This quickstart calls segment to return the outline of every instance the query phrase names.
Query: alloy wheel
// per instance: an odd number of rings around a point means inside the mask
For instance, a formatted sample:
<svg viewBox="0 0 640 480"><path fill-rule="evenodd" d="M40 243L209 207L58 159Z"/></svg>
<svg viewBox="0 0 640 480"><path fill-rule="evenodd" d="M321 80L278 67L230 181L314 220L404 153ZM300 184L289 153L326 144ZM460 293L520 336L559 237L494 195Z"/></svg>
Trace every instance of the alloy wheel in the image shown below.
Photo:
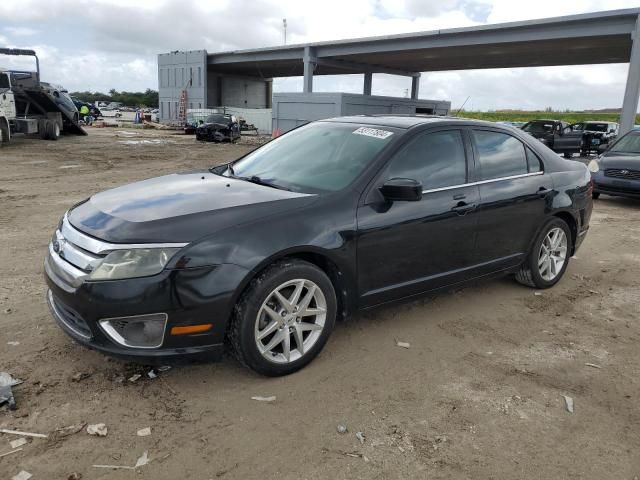
<svg viewBox="0 0 640 480"><path fill-rule="evenodd" d="M266 359L275 363L290 363L299 359L312 349L320 337L324 328L327 314L327 304L324 294L318 285L307 279L295 279L286 282L274 289L266 298L259 310L256 318L254 331L256 344L261 355Z"/></svg>
<svg viewBox="0 0 640 480"><path fill-rule="evenodd" d="M550 230L545 237L541 245L538 260L538 267L540 275L545 281L553 281L561 271L566 261L568 241L564 230L556 226Z"/></svg>

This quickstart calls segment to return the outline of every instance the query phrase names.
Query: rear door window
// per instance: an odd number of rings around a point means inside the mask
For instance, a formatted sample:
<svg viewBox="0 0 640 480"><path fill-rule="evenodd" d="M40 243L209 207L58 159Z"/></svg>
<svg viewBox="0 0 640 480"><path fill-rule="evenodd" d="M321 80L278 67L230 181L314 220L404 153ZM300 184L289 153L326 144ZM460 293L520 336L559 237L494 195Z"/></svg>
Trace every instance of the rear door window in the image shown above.
<svg viewBox="0 0 640 480"><path fill-rule="evenodd" d="M415 138L394 157L388 167L385 178L407 178L419 181L425 190L440 188L464 184L466 180L466 159L463 138L460 130L451 130L422 134Z"/></svg>
<svg viewBox="0 0 640 480"><path fill-rule="evenodd" d="M528 166L526 157L524 144L519 140L508 134L491 131L479 130L474 130L473 133L478 155L480 170L480 180L490 180L519 175L528 173Z"/></svg>
<svg viewBox="0 0 640 480"><path fill-rule="evenodd" d="M528 168L529 173L533 173L543 171L541 162L539 158L529 147L525 147L527 160Z"/></svg>

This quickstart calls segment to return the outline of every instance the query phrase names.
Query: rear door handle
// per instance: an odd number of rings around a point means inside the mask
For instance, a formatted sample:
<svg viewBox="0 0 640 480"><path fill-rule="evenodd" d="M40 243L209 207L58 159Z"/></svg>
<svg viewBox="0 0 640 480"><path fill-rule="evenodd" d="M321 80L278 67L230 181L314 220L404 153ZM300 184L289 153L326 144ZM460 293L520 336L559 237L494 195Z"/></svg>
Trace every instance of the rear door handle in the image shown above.
<svg viewBox="0 0 640 480"><path fill-rule="evenodd" d="M537 194L542 197L552 192L552 189L548 189L544 187L540 187L537 193Z"/></svg>
<svg viewBox="0 0 640 480"><path fill-rule="evenodd" d="M459 202L459 203L451 209L459 215L464 215L468 212L473 210L476 208L476 204L468 204L465 202Z"/></svg>

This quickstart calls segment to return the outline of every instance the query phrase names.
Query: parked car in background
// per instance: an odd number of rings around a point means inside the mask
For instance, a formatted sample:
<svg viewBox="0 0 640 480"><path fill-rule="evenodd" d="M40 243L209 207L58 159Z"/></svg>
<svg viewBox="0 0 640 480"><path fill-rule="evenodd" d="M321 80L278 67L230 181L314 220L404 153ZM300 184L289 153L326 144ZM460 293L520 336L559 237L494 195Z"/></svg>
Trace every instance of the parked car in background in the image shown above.
<svg viewBox="0 0 640 480"><path fill-rule="evenodd" d="M338 317L492 275L512 274L521 283L534 288L548 288L558 283L588 230L592 207L590 174L583 163L566 161L522 131L488 122L439 117L353 116L314 122L286 133L232 163L201 171L163 176L102 192L71 208L62 218L49 246L45 267L49 306L60 327L79 343L104 352L147 362L163 362L170 358L219 357L226 343L242 363L265 375L287 375L307 365L323 348Z"/></svg>
<svg viewBox="0 0 640 480"><path fill-rule="evenodd" d="M226 141L235 142L240 139L241 134L239 123L235 116L226 114L213 114L208 116L204 122L198 125L195 129L196 140L202 141L221 142Z"/></svg>
<svg viewBox="0 0 640 480"><path fill-rule="evenodd" d="M603 193L609 195L640 198L640 130L632 130L612 143L609 149L596 159L591 161L588 166L593 180L593 198L597 198Z"/></svg>
<svg viewBox="0 0 640 480"><path fill-rule="evenodd" d="M544 144L555 152L563 154L565 158L570 158L575 153L580 153L582 149L582 132L574 132L569 123L558 120L536 120L528 122L522 126L522 130L526 132Z"/></svg>
<svg viewBox="0 0 640 480"><path fill-rule="evenodd" d="M613 122L587 121L572 125L573 132L582 132L582 153L585 154L604 151L611 142L617 137L619 129L619 124Z"/></svg>

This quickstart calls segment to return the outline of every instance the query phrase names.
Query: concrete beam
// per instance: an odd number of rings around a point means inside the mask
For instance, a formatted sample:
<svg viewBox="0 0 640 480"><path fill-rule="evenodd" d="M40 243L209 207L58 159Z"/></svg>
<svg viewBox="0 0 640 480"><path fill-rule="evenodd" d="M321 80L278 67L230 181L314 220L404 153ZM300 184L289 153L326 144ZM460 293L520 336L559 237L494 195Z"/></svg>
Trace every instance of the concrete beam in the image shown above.
<svg viewBox="0 0 640 480"><path fill-rule="evenodd" d="M363 94L366 95L371 95L372 89L372 73L367 71L364 75Z"/></svg>
<svg viewBox="0 0 640 480"><path fill-rule="evenodd" d="M624 97L620 121L620 136L630 131L634 128L636 115L640 94L640 15L636 22L636 27L632 35L632 47L629 64L627 80Z"/></svg>
<svg viewBox="0 0 640 480"><path fill-rule="evenodd" d="M304 50L303 63L304 67L303 88L303 92L307 93L311 93L313 90L313 73L315 66L315 52L312 48L307 46Z"/></svg>
<svg viewBox="0 0 640 480"><path fill-rule="evenodd" d="M419 92L419 88L420 74L417 75L412 78L411 93L411 99L417 100L418 98Z"/></svg>
<svg viewBox="0 0 640 480"><path fill-rule="evenodd" d="M380 65L371 64L356 62L330 59L328 58L319 57L314 59L317 65L322 65L340 69L343 69L348 72L355 73L369 72L382 73L392 75L407 76L412 77L419 76L419 73L405 70L391 68Z"/></svg>

